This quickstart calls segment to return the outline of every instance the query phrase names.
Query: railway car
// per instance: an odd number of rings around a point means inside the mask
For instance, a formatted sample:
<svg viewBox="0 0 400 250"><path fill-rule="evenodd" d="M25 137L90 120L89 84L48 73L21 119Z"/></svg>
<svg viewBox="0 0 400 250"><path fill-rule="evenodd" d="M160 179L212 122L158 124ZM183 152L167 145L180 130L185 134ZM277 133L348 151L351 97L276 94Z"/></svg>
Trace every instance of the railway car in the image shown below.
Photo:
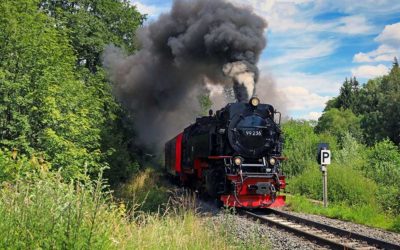
<svg viewBox="0 0 400 250"><path fill-rule="evenodd" d="M179 134L165 144L165 169L169 175L183 185L197 190L202 194L218 200L227 206L234 207L256 208L279 207L285 205L285 196L279 195L279 191L285 188L286 184L281 168L282 157L283 137L280 127L281 114L274 110L274 106L267 104L261 104L257 97L252 97L249 102L230 103L214 114L210 109L209 116L197 118L195 123L187 127Z"/></svg>

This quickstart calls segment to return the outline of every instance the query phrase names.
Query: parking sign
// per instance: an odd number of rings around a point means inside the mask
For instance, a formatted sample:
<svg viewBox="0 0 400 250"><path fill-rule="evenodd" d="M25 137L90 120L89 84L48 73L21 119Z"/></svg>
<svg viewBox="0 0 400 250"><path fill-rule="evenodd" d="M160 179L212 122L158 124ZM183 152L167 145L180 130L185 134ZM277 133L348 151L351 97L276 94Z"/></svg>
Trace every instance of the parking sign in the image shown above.
<svg viewBox="0 0 400 250"><path fill-rule="evenodd" d="M331 164L331 154L330 150L321 150L321 151L320 157L321 165L327 165Z"/></svg>

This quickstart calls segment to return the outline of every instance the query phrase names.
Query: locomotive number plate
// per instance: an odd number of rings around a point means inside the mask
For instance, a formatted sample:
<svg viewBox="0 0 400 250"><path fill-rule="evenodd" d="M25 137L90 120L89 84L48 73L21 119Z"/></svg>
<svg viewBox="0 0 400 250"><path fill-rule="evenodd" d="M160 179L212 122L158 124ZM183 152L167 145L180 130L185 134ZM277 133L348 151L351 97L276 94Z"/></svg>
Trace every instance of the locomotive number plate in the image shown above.
<svg viewBox="0 0 400 250"><path fill-rule="evenodd" d="M262 131L258 130L246 130L245 133L246 136L262 136Z"/></svg>

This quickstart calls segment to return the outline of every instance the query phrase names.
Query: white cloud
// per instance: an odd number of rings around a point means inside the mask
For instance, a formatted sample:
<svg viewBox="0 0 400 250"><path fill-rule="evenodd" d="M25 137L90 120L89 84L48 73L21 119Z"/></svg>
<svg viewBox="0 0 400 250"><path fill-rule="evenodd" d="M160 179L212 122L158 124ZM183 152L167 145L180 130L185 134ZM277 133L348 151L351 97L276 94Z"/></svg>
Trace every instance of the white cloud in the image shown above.
<svg viewBox="0 0 400 250"><path fill-rule="evenodd" d="M286 53L274 59L270 60L269 64L277 65L297 62L317 58L324 57L330 55L334 52L338 45L333 41L315 41L309 44L305 44L305 46L301 46L294 48L287 48Z"/></svg>
<svg viewBox="0 0 400 250"><path fill-rule="evenodd" d="M334 96L338 94L339 89L344 79L341 75L342 75L342 71L339 70L328 72L313 74L290 70L286 70L286 67L282 70L275 70L272 77L273 77L275 81L278 88L285 88L293 86L300 87L304 88L311 92L319 94ZM264 61L259 64L260 71L262 75L267 74L272 71L270 62Z"/></svg>
<svg viewBox="0 0 400 250"><path fill-rule="evenodd" d="M353 35L358 34L366 34L371 33L374 29L374 27L368 23L367 19L363 16L359 15L355 15L351 16L347 16L339 19L338 23L335 25L338 27L332 27L336 32L341 33L349 34Z"/></svg>
<svg viewBox="0 0 400 250"><path fill-rule="evenodd" d="M263 17L268 21L269 25L268 29L275 33L299 32L302 35L315 32L325 32L338 33L350 35L361 34L369 34L375 29L364 16L357 14L349 13L348 16L337 18L327 21L316 21L314 18L324 11L320 7L319 0L250 0L246 1L238 0L232 0L233 3L242 6L249 6L259 15ZM302 8L304 4L308 4L307 8Z"/></svg>
<svg viewBox="0 0 400 250"><path fill-rule="evenodd" d="M389 25L386 25L384 29L380 35L374 40L376 41L385 44L390 45L388 46L400 47L400 22L398 23L393 24Z"/></svg>
<svg viewBox="0 0 400 250"><path fill-rule="evenodd" d="M353 62L359 62L357 63L364 62L371 62L375 61L370 57L372 56L368 55L370 53L363 53L361 52L354 55L353 60Z"/></svg>
<svg viewBox="0 0 400 250"><path fill-rule="evenodd" d="M363 65L356 68L352 69L352 75L359 78L374 78L380 76L384 76L382 75L388 74L389 70L390 69L386 66L382 64L380 64L375 66L371 65Z"/></svg>
<svg viewBox="0 0 400 250"><path fill-rule="evenodd" d="M388 15L388 14L399 13L400 9L400 2L392 0L365 0L359 1L339 0L314 0L315 4L318 5L318 9L327 12L332 11L336 11L348 13L363 13L370 17L379 16L383 14Z"/></svg>
<svg viewBox="0 0 400 250"><path fill-rule="evenodd" d="M282 88L279 90L286 95L288 103L288 110L292 112L294 111L298 111L318 109L323 109L326 102L331 98L328 96L321 96L315 93L313 93L302 87L298 87L292 86L290 87Z"/></svg>
<svg viewBox="0 0 400 250"><path fill-rule="evenodd" d="M382 32L374 40L381 43L378 48L372 51L366 53L360 52L354 55L353 62L358 63L365 63L388 62L392 62L394 58L400 56L400 23L394 23L396 24L386 25ZM383 64L377 65L363 65L356 68L352 69L352 74L357 77L366 78L373 78L379 76L385 75L389 72L389 68Z"/></svg>
<svg viewBox="0 0 400 250"><path fill-rule="evenodd" d="M360 52L353 56L353 62L359 63L380 62L389 62L393 61L394 57L398 56L400 51L400 43L398 49L395 48L384 44L385 45L380 45L377 49L367 53Z"/></svg>

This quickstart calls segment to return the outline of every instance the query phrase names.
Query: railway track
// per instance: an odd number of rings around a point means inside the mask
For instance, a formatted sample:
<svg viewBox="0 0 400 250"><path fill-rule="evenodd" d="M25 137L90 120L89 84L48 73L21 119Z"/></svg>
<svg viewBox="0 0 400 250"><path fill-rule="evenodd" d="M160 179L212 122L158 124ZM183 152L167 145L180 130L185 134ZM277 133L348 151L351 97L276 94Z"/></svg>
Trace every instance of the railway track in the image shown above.
<svg viewBox="0 0 400 250"><path fill-rule="evenodd" d="M268 209L267 212L252 212L244 210L240 212L246 216L253 219L258 220L262 223L270 224L306 238L322 246L326 246L335 249L355 249L359 250L376 249L393 249L400 250L400 245L395 244L345 230L309 220L280 211L272 209Z"/></svg>

